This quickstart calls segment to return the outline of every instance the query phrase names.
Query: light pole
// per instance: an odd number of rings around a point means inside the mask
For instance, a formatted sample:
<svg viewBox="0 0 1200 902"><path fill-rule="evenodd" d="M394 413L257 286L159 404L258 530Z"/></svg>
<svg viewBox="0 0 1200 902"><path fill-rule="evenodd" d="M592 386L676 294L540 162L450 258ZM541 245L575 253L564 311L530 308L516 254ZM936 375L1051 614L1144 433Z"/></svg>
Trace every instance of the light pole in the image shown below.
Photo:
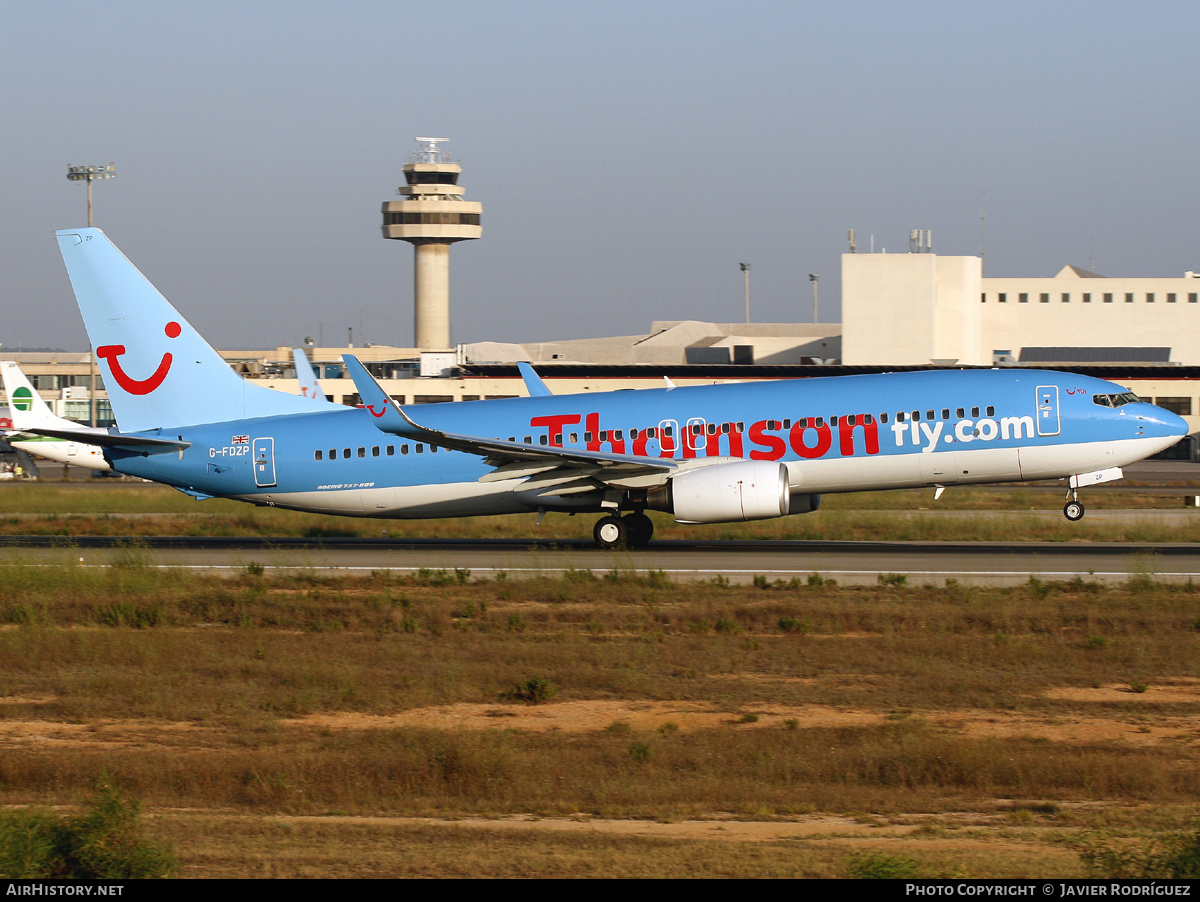
<svg viewBox="0 0 1200 902"><path fill-rule="evenodd" d="M86 182L87 188L88 216L88 228L93 227L93 213L92 182L97 179L108 179L115 178L115 163L110 162L107 166L76 166L68 165L68 180Z"/></svg>
<svg viewBox="0 0 1200 902"><path fill-rule="evenodd" d="M750 324L750 269L751 267L749 263L740 263L739 265L744 276L745 319L746 324Z"/></svg>
<svg viewBox="0 0 1200 902"><path fill-rule="evenodd" d="M818 321L818 287L819 275L810 273L808 276L812 284L813 300L813 321L815 325Z"/></svg>
<svg viewBox="0 0 1200 902"><path fill-rule="evenodd" d="M108 179L115 178L115 163L111 162L106 166L68 165L67 179L71 181L85 181L87 188L87 224L89 228L93 227L93 211L92 182L97 179ZM89 398L89 420L92 427L96 426L95 386L97 377L96 372L96 359L93 347L90 357Z"/></svg>

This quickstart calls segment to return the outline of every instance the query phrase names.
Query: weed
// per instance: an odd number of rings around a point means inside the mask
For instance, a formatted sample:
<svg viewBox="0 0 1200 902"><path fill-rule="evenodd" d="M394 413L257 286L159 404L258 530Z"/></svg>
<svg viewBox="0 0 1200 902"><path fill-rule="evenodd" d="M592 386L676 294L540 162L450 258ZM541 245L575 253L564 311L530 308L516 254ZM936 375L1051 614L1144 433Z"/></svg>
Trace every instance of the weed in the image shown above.
<svg viewBox="0 0 1200 902"><path fill-rule="evenodd" d="M651 747L648 742L638 741L630 742L628 753L632 760L639 763L643 763L649 761L651 757Z"/></svg>
<svg viewBox="0 0 1200 902"><path fill-rule="evenodd" d="M1153 590L1157 585L1154 577L1157 571L1157 555L1150 553L1138 553L1131 557L1128 564L1129 578L1126 584L1128 591L1135 593L1144 593Z"/></svg>
<svg viewBox="0 0 1200 902"><path fill-rule="evenodd" d="M127 879L172 877L178 871L178 864L172 851L166 847L143 839L140 821L141 811L137 803L126 801L118 789L107 779L102 779L97 795L86 812L76 817L63 817L46 810L28 809L0 814L0 877L15 879Z"/></svg>
<svg viewBox="0 0 1200 902"><path fill-rule="evenodd" d="M913 879L919 877L919 869L914 859L901 855L889 855L878 852L855 852L847 860L847 876L856 879Z"/></svg>
<svg viewBox="0 0 1200 902"><path fill-rule="evenodd" d="M734 618L726 615L721 615L714 624L714 628L717 632L730 634L735 633L740 631L740 626Z"/></svg>
<svg viewBox="0 0 1200 902"><path fill-rule="evenodd" d="M531 678L509 690L503 697L511 700L520 701L530 705L535 705L543 703L557 694L557 689L550 680L540 676Z"/></svg>
<svg viewBox="0 0 1200 902"><path fill-rule="evenodd" d="M898 588L907 586L908 578L906 574L881 574L877 576L878 585Z"/></svg>
<svg viewBox="0 0 1200 902"><path fill-rule="evenodd" d="M1092 840L1080 846L1080 855L1089 874L1101 878L1128 879L1200 879L1200 830L1190 833L1178 834L1159 841L1146 844L1116 843L1110 840Z"/></svg>
<svg viewBox="0 0 1200 902"><path fill-rule="evenodd" d="M1129 688L1131 692L1139 694L1147 692L1149 688L1149 684L1139 681L1131 681L1129 684Z"/></svg>
<svg viewBox="0 0 1200 902"><path fill-rule="evenodd" d="M811 631L812 627L810 622L793 616L784 616L779 619L778 626L781 631L789 633L795 633L803 635L808 635Z"/></svg>
<svg viewBox="0 0 1200 902"><path fill-rule="evenodd" d="M131 626L139 629L157 626L162 619L163 612L160 605L154 604L143 606L127 601L120 601L116 603L96 606L95 619L100 624L113 627Z"/></svg>

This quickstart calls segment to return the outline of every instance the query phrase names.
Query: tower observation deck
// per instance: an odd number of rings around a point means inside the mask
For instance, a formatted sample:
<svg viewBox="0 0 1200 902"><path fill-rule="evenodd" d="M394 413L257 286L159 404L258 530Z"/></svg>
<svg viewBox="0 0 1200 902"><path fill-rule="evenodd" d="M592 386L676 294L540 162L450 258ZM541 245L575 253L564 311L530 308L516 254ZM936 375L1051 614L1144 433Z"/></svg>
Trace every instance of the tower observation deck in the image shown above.
<svg viewBox="0 0 1200 902"><path fill-rule="evenodd" d="M450 140L446 138L417 137L417 141L425 145L403 168L406 184L396 189L404 199L382 203L383 238L407 241L414 245L415 345L422 350L450 350L449 289L449 247L453 242L481 238L481 203L462 201L464 189L457 184L462 166L450 161L450 154L439 149L438 144Z"/></svg>

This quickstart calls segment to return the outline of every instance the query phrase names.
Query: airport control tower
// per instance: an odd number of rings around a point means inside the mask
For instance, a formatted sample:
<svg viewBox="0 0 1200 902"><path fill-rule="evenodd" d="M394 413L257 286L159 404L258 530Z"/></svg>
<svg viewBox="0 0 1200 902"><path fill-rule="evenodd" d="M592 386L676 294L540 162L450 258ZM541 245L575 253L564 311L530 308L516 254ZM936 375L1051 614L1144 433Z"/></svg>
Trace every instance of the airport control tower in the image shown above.
<svg viewBox="0 0 1200 902"><path fill-rule="evenodd" d="M462 167L450 161L450 154L437 148L449 138L416 137L423 146L403 168L406 184L396 190L405 199L382 203L382 237L407 241L414 245L415 343L419 350L450 350L449 289L449 249L453 242L481 237L481 203L462 201L463 188L456 184Z"/></svg>

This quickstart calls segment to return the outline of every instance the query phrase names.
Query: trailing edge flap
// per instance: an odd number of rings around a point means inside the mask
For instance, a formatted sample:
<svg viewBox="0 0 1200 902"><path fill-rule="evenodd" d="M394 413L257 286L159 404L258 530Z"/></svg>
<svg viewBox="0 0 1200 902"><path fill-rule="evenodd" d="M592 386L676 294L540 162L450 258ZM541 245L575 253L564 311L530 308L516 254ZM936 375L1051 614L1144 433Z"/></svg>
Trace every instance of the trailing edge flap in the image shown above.
<svg viewBox="0 0 1200 902"><path fill-rule="evenodd" d="M37 427L32 427L22 431L52 438L109 448L125 450L140 454L155 454L181 451L191 446L191 442L179 440L171 440L135 435L114 433L103 430L92 431L81 429L60 429Z"/></svg>
<svg viewBox="0 0 1200 902"><path fill-rule="evenodd" d="M483 477L483 481L533 475L559 467L586 469L589 476L602 482L616 481L637 475L664 474L678 468L678 463L673 460L516 442L444 432L419 425L390 398L374 378L353 355L342 355L365 407L375 420L375 424L381 431L425 443L480 456L498 470Z"/></svg>
<svg viewBox="0 0 1200 902"><path fill-rule="evenodd" d="M553 394L536 372L530 363L521 361L517 363L518 368L530 397L539 397L550 396Z"/></svg>

